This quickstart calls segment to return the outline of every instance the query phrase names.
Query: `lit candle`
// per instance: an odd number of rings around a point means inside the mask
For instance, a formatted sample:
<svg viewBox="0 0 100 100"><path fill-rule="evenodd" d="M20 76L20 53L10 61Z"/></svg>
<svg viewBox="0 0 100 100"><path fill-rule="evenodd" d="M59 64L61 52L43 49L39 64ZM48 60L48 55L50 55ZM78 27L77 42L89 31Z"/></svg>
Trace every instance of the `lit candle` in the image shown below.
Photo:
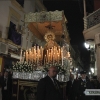
<svg viewBox="0 0 100 100"><path fill-rule="evenodd" d="M37 55L37 65L38 63L38 53Z"/></svg>
<svg viewBox="0 0 100 100"><path fill-rule="evenodd" d="M36 46L34 46L34 58L36 64Z"/></svg>
<svg viewBox="0 0 100 100"><path fill-rule="evenodd" d="M53 49L51 49L51 62L53 62Z"/></svg>
<svg viewBox="0 0 100 100"><path fill-rule="evenodd" d="M46 56L45 54L44 61L44 66L46 62Z"/></svg>
<svg viewBox="0 0 100 100"><path fill-rule="evenodd" d="M28 51L26 49L26 62L28 62Z"/></svg>
<svg viewBox="0 0 100 100"><path fill-rule="evenodd" d="M21 50L20 59L20 63L22 59L22 48Z"/></svg>
<svg viewBox="0 0 100 100"><path fill-rule="evenodd" d="M59 53L58 55L58 65L59 63Z"/></svg>
<svg viewBox="0 0 100 100"><path fill-rule="evenodd" d="M68 52L68 57L70 57L70 52Z"/></svg>
<svg viewBox="0 0 100 100"><path fill-rule="evenodd" d="M25 56L25 51L22 58L22 62L24 62Z"/></svg>
<svg viewBox="0 0 100 100"><path fill-rule="evenodd" d="M40 49L41 59L43 59L43 50L42 45Z"/></svg>
<svg viewBox="0 0 100 100"><path fill-rule="evenodd" d="M49 55L48 64L50 61L50 53Z"/></svg>
<svg viewBox="0 0 100 100"><path fill-rule="evenodd" d="M63 65L63 47L61 51L62 53L61 52L62 55L62 67Z"/></svg>
<svg viewBox="0 0 100 100"><path fill-rule="evenodd" d="M32 64L33 62L33 53L32 55Z"/></svg>
<svg viewBox="0 0 100 100"><path fill-rule="evenodd" d="M43 51L44 49L42 47L42 60L43 58Z"/></svg>
<svg viewBox="0 0 100 100"><path fill-rule="evenodd" d="M48 63L49 56L48 49L47 52L47 61Z"/></svg>

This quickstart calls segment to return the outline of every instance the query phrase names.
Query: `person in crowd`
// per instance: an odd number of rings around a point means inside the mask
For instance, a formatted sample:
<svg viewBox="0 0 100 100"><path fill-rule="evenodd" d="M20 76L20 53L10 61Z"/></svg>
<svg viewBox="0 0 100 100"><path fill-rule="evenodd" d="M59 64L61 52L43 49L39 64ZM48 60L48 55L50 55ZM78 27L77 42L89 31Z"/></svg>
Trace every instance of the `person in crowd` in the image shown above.
<svg viewBox="0 0 100 100"><path fill-rule="evenodd" d="M89 76L86 76L86 80L89 81L87 80L91 81L90 80Z"/></svg>
<svg viewBox="0 0 100 100"><path fill-rule="evenodd" d="M1 91L2 95L2 100L11 100L12 96L12 80L9 76L8 78L8 71L6 70L5 69L4 73L0 78Z"/></svg>
<svg viewBox="0 0 100 100"><path fill-rule="evenodd" d="M76 78L75 78L77 81L78 77L78 73L76 73Z"/></svg>
<svg viewBox="0 0 100 100"><path fill-rule="evenodd" d="M51 66L48 71L48 75L44 78L39 81L37 88L37 100L63 100L63 96L61 90L59 82L55 79L58 72L58 71L57 67L53 66Z"/></svg>
<svg viewBox="0 0 100 100"><path fill-rule="evenodd" d="M89 79L90 78L86 78L86 71L81 71L80 73L81 75L81 79L79 79L77 85L78 83L77 88L77 100L90 100L94 99L90 96L86 96L85 93L85 89L92 89L93 88L91 83Z"/></svg>
<svg viewBox="0 0 100 100"><path fill-rule="evenodd" d="M100 84L100 77L97 77L97 79L99 82Z"/></svg>
<svg viewBox="0 0 100 100"><path fill-rule="evenodd" d="M100 85L98 79L97 81L97 76L93 76L91 80L91 82L94 90L95 89L100 89ZM99 100L100 100L100 98L99 96L94 96L94 100ZM99 99L98 99L98 98L99 98Z"/></svg>
<svg viewBox="0 0 100 100"><path fill-rule="evenodd" d="M99 89L99 81L97 80L97 76L93 76L91 82L94 90L95 89Z"/></svg>
<svg viewBox="0 0 100 100"><path fill-rule="evenodd" d="M77 93L76 89L77 91L77 80L74 79L74 75L72 74L70 74L70 78L68 79L70 79L67 83L66 87L66 91L67 99L70 100L76 100Z"/></svg>

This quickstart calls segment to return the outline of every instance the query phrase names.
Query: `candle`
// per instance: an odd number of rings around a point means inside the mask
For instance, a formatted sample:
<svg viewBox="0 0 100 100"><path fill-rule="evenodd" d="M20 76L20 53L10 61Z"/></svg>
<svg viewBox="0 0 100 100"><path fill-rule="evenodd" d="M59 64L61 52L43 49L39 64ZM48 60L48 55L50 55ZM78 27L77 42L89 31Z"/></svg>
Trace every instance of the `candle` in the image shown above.
<svg viewBox="0 0 100 100"><path fill-rule="evenodd" d="M20 63L22 59L22 48L21 50L20 59Z"/></svg>
<svg viewBox="0 0 100 100"><path fill-rule="evenodd" d="M61 51L62 53L61 52L62 55L62 67L63 65L63 47Z"/></svg>
<svg viewBox="0 0 100 100"><path fill-rule="evenodd" d="M33 62L33 53L32 55L32 64Z"/></svg>
<svg viewBox="0 0 100 100"><path fill-rule="evenodd" d="M34 58L36 64L36 46L34 46Z"/></svg>
<svg viewBox="0 0 100 100"><path fill-rule="evenodd" d="M51 62L53 62L53 49L51 49Z"/></svg>
<svg viewBox="0 0 100 100"><path fill-rule="evenodd" d="M28 51L26 49L26 60L28 63Z"/></svg>
<svg viewBox="0 0 100 100"><path fill-rule="evenodd" d="M41 60L42 58L42 48L41 46L40 50Z"/></svg>
<svg viewBox="0 0 100 100"><path fill-rule="evenodd" d="M45 54L44 61L44 66L46 62L46 56Z"/></svg>
<svg viewBox="0 0 100 100"><path fill-rule="evenodd" d="M59 53L58 55L58 65L59 63Z"/></svg>
<svg viewBox="0 0 100 100"><path fill-rule="evenodd" d="M50 61L50 53L49 55L48 64Z"/></svg>
<svg viewBox="0 0 100 100"><path fill-rule="evenodd" d="M48 54L49 54L47 49L47 63L49 58Z"/></svg>
<svg viewBox="0 0 100 100"><path fill-rule="evenodd" d="M39 55L37 53L37 65L38 63L38 57Z"/></svg>
<svg viewBox="0 0 100 100"><path fill-rule="evenodd" d="M22 62L24 62L25 56L25 51L22 58Z"/></svg>
<svg viewBox="0 0 100 100"><path fill-rule="evenodd" d="M68 59L70 56L70 52L68 52Z"/></svg>
<svg viewBox="0 0 100 100"><path fill-rule="evenodd" d="M42 60L43 58L43 47L42 49Z"/></svg>

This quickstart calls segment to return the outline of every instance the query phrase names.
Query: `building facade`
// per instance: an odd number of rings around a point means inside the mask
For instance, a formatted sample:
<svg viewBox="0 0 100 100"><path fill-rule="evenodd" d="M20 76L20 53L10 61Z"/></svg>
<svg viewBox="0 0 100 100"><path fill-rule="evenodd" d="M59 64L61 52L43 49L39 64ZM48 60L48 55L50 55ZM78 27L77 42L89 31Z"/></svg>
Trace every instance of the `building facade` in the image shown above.
<svg viewBox="0 0 100 100"><path fill-rule="evenodd" d="M85 0L83 0L84 2L84 29L83 33L86 43L89 44L88 48L91 52L91 66L95 66L94 67L95 72L94 70L95 73L93 73L99 77L100 77L100 4L99 6L100 2L99 0L95 0L94 5L95 11L87 16L86 13L86 11ZM94 63L96 64L93 64Z"/></svg>

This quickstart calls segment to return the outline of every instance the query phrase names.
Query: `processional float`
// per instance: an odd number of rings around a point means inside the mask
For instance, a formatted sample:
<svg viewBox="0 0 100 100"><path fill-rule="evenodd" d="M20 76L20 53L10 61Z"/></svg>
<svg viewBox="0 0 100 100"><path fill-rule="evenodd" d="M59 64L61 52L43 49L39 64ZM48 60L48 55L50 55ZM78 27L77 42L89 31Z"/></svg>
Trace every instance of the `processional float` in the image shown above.
<svg viewBox="0 0 100 100"><path fill-rule="evenodd" d="M46 74L47 69L51 66L55 66L58 67L59 71L59 75L58 73L57 78L60 81L67 81L69 76L70 61L71 59L69 49L69 38L68 33L66 27L66 23L67 21L64 15L64 12L62 11L57 11L51 12L53 11L45 12L47 11L43 11L41 12L31 13L25 14L25 27L27 24L28 29L39 39L42 41L46 41L45 45L39 46L41 45L35 45L29 49L28 49L23 52L22 51L20 57L21 55L20 61L16 63L13 67L13 78L30 79L34 80L38 80L44 77ZM61 37L64 36L64 38ZM63 43L60 42L64 41L63 42Z"/></svg>

